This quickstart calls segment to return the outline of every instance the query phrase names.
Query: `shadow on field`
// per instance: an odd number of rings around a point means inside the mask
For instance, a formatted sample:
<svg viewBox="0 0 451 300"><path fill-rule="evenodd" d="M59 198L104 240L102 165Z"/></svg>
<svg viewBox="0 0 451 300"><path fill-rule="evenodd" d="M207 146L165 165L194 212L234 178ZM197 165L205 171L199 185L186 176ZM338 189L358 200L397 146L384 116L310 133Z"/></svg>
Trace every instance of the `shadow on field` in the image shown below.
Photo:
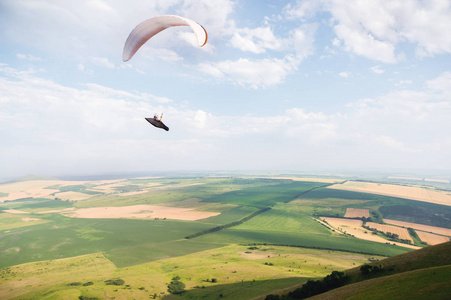
<svg viewBox="0 0 451 300"><path fill-rule="evenodd" d="M213 284L210 282L204 282L203 284L192 289L187 290L181 294L177 295L166 295L161 298L166 300L175 299L232 299L236 300L245 299L249 299L261 296L263 300L267 294L274 294L280 291L282 295L304 284L310 278L298 277L287 278L266 280L260 280L244 281L236 283L226 284Z"/></svg>

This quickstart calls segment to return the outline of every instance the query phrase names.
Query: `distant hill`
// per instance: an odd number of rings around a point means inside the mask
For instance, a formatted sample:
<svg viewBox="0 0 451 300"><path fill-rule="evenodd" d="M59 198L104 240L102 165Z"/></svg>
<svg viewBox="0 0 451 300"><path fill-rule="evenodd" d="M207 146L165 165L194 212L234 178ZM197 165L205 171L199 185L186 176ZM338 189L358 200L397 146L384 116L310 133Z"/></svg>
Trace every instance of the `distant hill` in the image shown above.
<svg viewBox="0 0 451 300"><path fill-rule="evenodd" d="M47 177L31 174L25 176L0 182L0 184L4 184L18 182L30 181L41 180L59 180L59 179L51 177Z"/></svg>
<svg viewBox="0 0 451 300"><path fill-rule="evenodd" d="M451 242L428 247L384 259L367 264L366 270L370 270L365 275L360 266L346 271L349 279L346 285L309 298L307 299L326 299L324 300L348 299L450 299L451 291ZM286 296L281 299L292 299Z"/></svg>

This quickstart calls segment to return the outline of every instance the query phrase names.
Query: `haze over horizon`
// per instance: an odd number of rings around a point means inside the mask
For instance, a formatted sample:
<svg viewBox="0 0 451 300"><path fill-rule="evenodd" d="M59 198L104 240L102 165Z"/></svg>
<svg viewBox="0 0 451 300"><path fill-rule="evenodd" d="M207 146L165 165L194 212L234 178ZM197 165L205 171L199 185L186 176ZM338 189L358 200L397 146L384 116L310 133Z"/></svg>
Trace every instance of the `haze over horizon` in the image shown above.
<svg viewBox="0 0 451 300"><path fill-rule="evenodd" d="M5 0L0 2L0 178L10 178L33 174L55 176L193 171L330 172L362 172L369 171L451 176L451 37L451 0L358 2L333 0L277 1L185 0L163 1L102 1ZM206 46L199 48L189 28L181 27L165 30L147 42L129 62L122 62L122 49L129 32L140 22L153 16L174 14L195 20L206 28L210 37ZM162 112L169 132L154 128L143 119Z"/></svg>

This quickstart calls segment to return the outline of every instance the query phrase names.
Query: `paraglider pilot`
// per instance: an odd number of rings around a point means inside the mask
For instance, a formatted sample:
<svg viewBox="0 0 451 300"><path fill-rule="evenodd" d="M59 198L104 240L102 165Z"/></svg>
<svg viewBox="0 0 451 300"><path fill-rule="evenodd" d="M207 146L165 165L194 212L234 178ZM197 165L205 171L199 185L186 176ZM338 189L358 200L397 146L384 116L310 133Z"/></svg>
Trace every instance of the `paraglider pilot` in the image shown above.
<svg viewBox="0 0 451 300"><path fill-rule="evenodd" d="M167 131L169 131L169 129L161 120L163 115L162 113L160 117L158 117L158 114L155 114L153 118L145 118L149 123L158 128L161 128Z"/></svg>

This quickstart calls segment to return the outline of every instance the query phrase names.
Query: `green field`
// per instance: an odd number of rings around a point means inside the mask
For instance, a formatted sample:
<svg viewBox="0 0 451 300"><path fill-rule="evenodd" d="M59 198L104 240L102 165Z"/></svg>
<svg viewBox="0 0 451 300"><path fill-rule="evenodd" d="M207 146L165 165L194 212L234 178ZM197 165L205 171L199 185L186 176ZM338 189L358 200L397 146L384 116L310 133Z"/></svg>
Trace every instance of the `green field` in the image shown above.
<svg viewBox="0 0 451 300"><path fill-rule="evenodd" d="M370 209L373 213L401 220L407 216L410 222L439 224L449 217L450 209L446 207L391 197L327 189L325 183L264 178L200 177L165 177L132 179L98 183L91 181L80 184L53 184L45 188L65 192L69 191L87 194L90 198L67 202L58 198L58 191L46 197L33 197L0 203L0 294L6 299L54 299L80 296L106 298L149 297L155 294L167 296L166 286L175 275L181 277L188 290L181 296L186 299L211 298L247 299L305 282L308 278L325 276L334 269L343 270L363 263L374 256L392 256L407 252L412 249L387 244L361 240L351 236L338 234L315 221L316 216L343 216L347 207ZM102 207L117 207L148 204L191 209L196 211L219 212L216 216L194 221L185 221L172 219L74 218L63 215L57 210ZM126 282L124 286L106 286L104 280L120 278ZM208 232L190 239L184 238L200 232ZM13 184L27 184L27 181L18 181ZM59 279L47 282L53 276ZM208 230L218 227L213 233Z"/></svg>
<svg viewBox="0 0 451 300"><path fill-rule="evenodd" d="M0 241L0 248L2 252L0 266L3 267L33 261L63 258L92 253L103 252L118 266L135 264L175 255L182 255L218 246L218 244L193 243L184 239L185 236L208 228L209 225L198 222L192 222L172 220L151 220L147 221L120 219L85 219L69 218L58 216L49 216L46 223L7 230Z"/></svg>

